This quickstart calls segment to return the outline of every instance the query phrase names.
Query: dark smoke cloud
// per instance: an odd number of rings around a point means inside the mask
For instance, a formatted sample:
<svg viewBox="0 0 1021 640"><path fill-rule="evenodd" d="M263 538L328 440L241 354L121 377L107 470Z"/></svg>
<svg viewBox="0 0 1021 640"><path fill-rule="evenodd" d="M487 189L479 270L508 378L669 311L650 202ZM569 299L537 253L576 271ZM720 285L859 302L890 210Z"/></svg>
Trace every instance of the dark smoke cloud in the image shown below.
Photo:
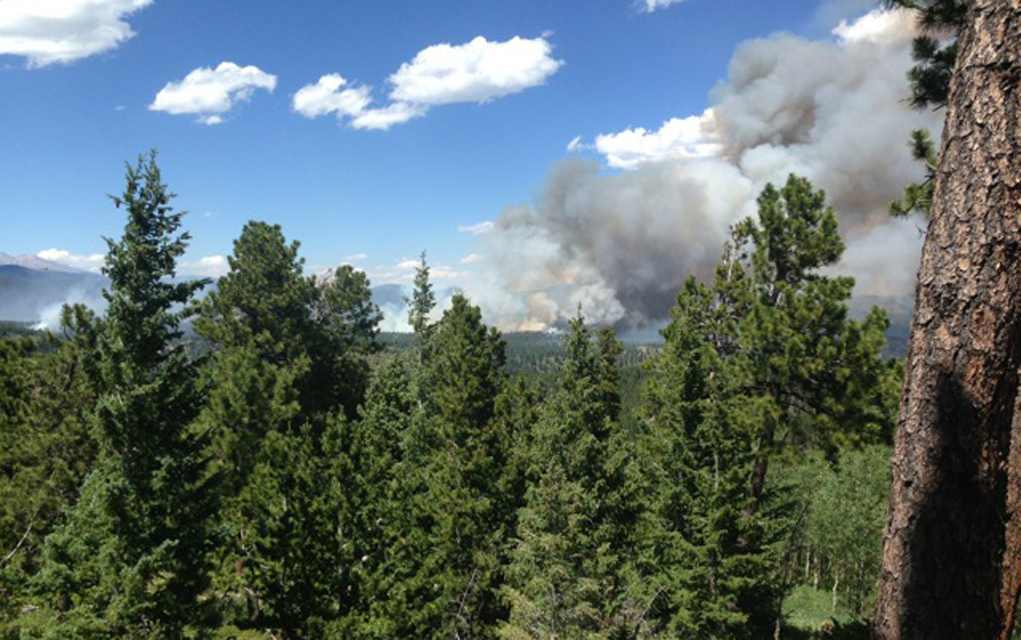
<svg viewBox="0 0 1021 640"><path fill-rule="evenodd" d="M917 220L890 220L885 208L907 182L919 179L920 169L906 147L911 129L939 130L940 114L912 111L904 100L913 26L907 13L873 13L836 29L834 41L811 41L784 34L739 45L730 64L728 78L711 92L712 107L701 115L695 130L703 139L678 141L677 153L662 152L668 128L675 141L679 128L666 126L659 132L633 131L598 138L589 148L602 152L610 165L637 169L609 174L594 160L568 159L551 173L532 205L512 206L501 213L490 231L479 236L479 252L485 256L486 272L471 290L491 321L508 329L539 329L557 325L576 313L578 305L592 321L638 328L663 321L684 278L711 273L733 222L755 212L755 198L767 182L782 183L790 172L805 176L827 191L829 202L836 207L848 249L838 271L857 276L857 294L904 295L912 288L920 244Z"/></svg>

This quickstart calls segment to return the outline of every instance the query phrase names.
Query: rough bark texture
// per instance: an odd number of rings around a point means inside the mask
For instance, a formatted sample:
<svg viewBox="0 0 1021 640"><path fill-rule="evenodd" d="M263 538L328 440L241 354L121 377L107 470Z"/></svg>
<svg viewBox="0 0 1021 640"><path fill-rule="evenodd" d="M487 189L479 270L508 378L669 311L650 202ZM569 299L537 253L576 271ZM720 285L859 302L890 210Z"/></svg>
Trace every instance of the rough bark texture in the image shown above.
<svg viewBox="0 0 1021 640"><path fill-rule="evenodd" d="M938 165L934 201L923 255L909 352L906 385L900 408L880 592L873 636L878 640L992 639L1009 637L1021 568L1021 527L1013 511L1020 501L1021 449L1021 423L1018 384L1021 361L1021 108L1020 96L1021 0L972 0L967 25L961 35Z"/></svg>

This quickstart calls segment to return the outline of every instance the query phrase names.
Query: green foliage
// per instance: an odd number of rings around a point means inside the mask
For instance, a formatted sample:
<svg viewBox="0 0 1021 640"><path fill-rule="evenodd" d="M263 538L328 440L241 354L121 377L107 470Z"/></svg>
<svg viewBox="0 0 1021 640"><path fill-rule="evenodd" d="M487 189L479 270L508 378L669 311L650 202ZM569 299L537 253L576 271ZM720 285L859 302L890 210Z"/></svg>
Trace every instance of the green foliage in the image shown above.
<svg viewBox="0 0 1021 640"><path fill-rule="evenodd" d="M85 629L116 636L176 637L203 624L201 596L207 585L208 518L215 508L215 492L210 490L203 436L189 428L202 402L202 390L197 383L197 367L177 344L181 311L204 282L173 282L176 261L185 251L188 234L177 234L183 214L173 210L153 154L127 169L125 192L113 200L129 217L120 241L107 240L109 248L104 271L111 281L107 317L94 323L96 361L87 368L90 386L99 394L94 415L95 436L99 444L99 460L82 487L81 495L65 524L46 540L45 563L37 585L60 615L57 634L83 633Z"/></svg>
<svg viewBox="0 0 1021 640"><path fill-rule="evenodd" d="M370 373L369 357L380 349L376 339L382 315L379 309L371 300L370 283L366 274L348 265L342 265L327 273L318 283L317 293L311 312L312 318L317 330L318 343L312 353L314 388L320 397L312 400L313 407L331 407L337 402L348 419L354 419L366 392Z"/></svg>
<svg viewBox="0 0 1021 640"><path fill-rule="evenodd" d="M789 477L806 516L799 531L798 552L792 559L789 570L802 581L829 589L829 615L845 612L864 617L873 609L882 551L882 531L885 524L891 452L890 446L872 445L863 448L842 450L836 460L829 462L815 455L784 474Z"/></svg>
<svg viewBox="0 0 1021 640"><path fill-rule="evenodd" d="M946 107L950 80L957 52L956 36L965 23L969 4L968 0L886 0L886 6L907 8L916 12L923 33L914 39L912 54L916 64L908 73L912 93L911 102L915 108Z"/></svg>
<svg viewBox="0 0 1021 640"><path fill-rule="evenodd" d="M923 163L925 168L925 179L920 183L912 183L906 186L901 197L891 202L888 208L892 216L905 216L917 211L927 215L932 203L933 190L935 182L936 158L936 151L934 143L929 133L924 130L914 130L909 145L914 159Z"/></svg>
<svg viewBox="0 0 1021 640"><path fill-rule="evenodd" d="M948 101L950 81L957 54L957 37L964 24L969 4L968 0L886 0L886 6L908 8L916 13L923 32L913 40L912 56L916 64L908 72L912 106L917 109L945 107ZM890 213L895 216L904 216L916 211L927 215L931 205L935 179L936 149L929 133L923 130L912 131L909 144L914 159L924 164L924 181L907 185L902 196L889 204Z"/></svg>
<svg viewBox="0 0 1021 640"><path fill-rule="evenodd" d="M505 534L507 515L495 510L500 501L493 480L500 477L507 460L507 441L494 427L495 403L506 381L502 370L506 350L499 333L482 324L480 311L461 295L454 295L451 306L431 331L422 368L425 415L420 418L420 433L411 457L422 461L415 475L420 488L410 506L418 521L424 524L428 543L422 551L422 563L412 582L431 583L435 592L423 608L418 637L480 637L491 628L499 611L493 588L499 577L499 544Z"/></svg>
<svg viewBox="0 0 1021 640"><path fill-rule="evenodd" d="M41 334L0 343L0 638L472 638L543 639L760 638L772 635L789 585L801 579L833 590L841 609L863 611L872 596L887 449L870 444L889 440L900 367L880 360L886 319L878 310L855 323L846 316L852 281L821 274L843 251L833 212L807 181L792 176L782 189L764 189L758 219L739 222L710 284L689 280L679 294L662 350L621 346L611 329L593 330L577 317L556 349L547 335L517 336L516 369L530 372L509 383L507 342L460 293L438 322L429 323L436 302L423 253L411 302L414 337L377 357L378 314L364 274L343 266L317 278L305 276L297 242L288 242L279 227L255 221L246 225L235 244L229 272L203 302L188 304L203 282L177 282L174 270L188 240L152 156L129 168L125 193L114 201L129 214L124 237L110 242L108 315L98 318L82 307L65 308L63 340ZM861 627L832 611L793 630L794 637L852 637ZM205 348L188 352L179 323L192 311ZM638 387L645 382L644 406L638 411Z"/></svg>
<svg viewBox="0 0 1021 640"><path fill-rule="evenodd" d="M380 314L371 302L368 278L346 265L331 271L320 281L304 276L297 242L287 243L279 227L251 221L236 241L228 272L201 306L195 329L216 346L207 374L212 390L201 421L215 437L213 450L221 468L223 505L219 516L224 538L216 551L215 591L223 618L239 627L280 629L289 637L321 633L350 608L353 505L342 491L350 463L347 417L354 418L365 394L369 372L367 357L376 350L375 336Z"/></svg>
<svg viewBox="0 0 1021 640"><path fill-rule="evenodd" d="M299 242L287 243L279 226L253 221L246 224L239 238L235 240L233 254L227 258L231 270L218 280L216 290L210 292L201 305L201 314L195 321L196 331L222 348L251 346L257 349L262 360L273 364L290 363L307 354L312 322L310 312L315 296L315 283L302 274L304 260L298 256Z"/></svg>
<svg viewBox="0 0 1021 640"><path fill-rule="evenodd" d="M843 249L832 210L806 180L792 176L780 191L768 185L759 198L759 219L738 222L710 286L689 280L678 296L662 355L653 361L646 410L650 425L650 459L654 461L653 484L662 488L654 503L661 529L654 535L663 555L664 616L674 632L691 637L763 637L778 614L782 593L781 558L790 502L767 475L770 459L792 445L832 450L840 443L868 442L890 437L894 409L884 392L897 370L880 360L886 317L876 309L860 323L848 320L845 304L854 283L849 279L820 276L819 269L838 260Z"/></svg>
<svg viewBox="0 0 1021 640"><path fill-rule="evenodd" d="M509 639L627 637L647 631L648 595L636 575L641 556L637 551L636 526L643 503L636 497L643 485L637 479L631 441L623 436L617 418L621 407L616 360L622 349L609 330L601 331L596 339L580 317L572 321L570 331L564 339L566 354L553 394L543 404L525 455L527 487L519 513L515 539L503 594L511 606L509 622L501 628L500 635Z"/></svg>
<svg viewBox="0 0 1021 640"><path fill-rule="evenodd" d="M497 426L497 400L504 392L504 346L498 332L485 328L479 310L458 294L440 321L422 333L417 351L389 359L370 385L360 424L352 426L350 476L356 522L357 608L346 622L337 624L347 635L365 637L486 637L501 614L494 590L499 578L501 540L506 536L507 506L515 501L501 493L510 444Z"/></svg>
<svg viewBox="0 0 1021 640"><path fill-rule="evenodd" d="M776 414L770 398L742 391L752 373L719 350L727 342L714 338L712 292L691 280L678 297L662 358L654 363L657 384L649 387L651 432L649 457L653 462L653 483L660 488L653 505L658 526L653 533L661 563L660 588L663 593L657 613L670 633L689 638L766 638L778 605L780 581L780 544L787 520L777 513L778 493L764 490L756 497L751 488L756 468L765 452L760 449L763 425L775 424Z"/></svg>
<svg viewBox="0 0 1021 640"><path fill-rule="evenodd" d="M0 339L0 638L8 623L16 629L18 608L25 605L31 606L28 594L31 576L40 569L44 538L63 522L63 512L74 504L80 486L94 459L96 447L89 431L88 413L94 406L94 395L87 389L80 365L82 346L79 342L49 343L48 352L41 352L37 340L26 338Z"/></svg>
<svg viewBox="0 0 1021 640"><path fill-rule="evenodd" d="M405 300L408 306L409 318L409 323L415 335L421 337L426 335L429 325L429 316L436 305L435 294L429 278L430 269L426 259L426 253L423 251L420 257L420 262L416 270L413 293L411 298Z"/></svg>

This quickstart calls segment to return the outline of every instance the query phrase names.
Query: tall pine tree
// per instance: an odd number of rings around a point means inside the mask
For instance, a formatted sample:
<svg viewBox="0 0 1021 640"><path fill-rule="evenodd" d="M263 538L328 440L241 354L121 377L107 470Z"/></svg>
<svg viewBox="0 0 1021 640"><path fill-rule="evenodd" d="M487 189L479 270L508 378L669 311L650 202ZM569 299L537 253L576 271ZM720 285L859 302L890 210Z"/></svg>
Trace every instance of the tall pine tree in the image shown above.
<svg viewBox="0 0 1021 640"><path fill-rule="evenodd" d="M57 634L68 638L91 632L117 637L177 638L204 625L200 596L208 585L209 518L215 507L215 492L210 490L204 438L191 427L203 400L196 364L179 344L182 309L206 283L202 281L175 281L176 263L187 247L188 233L179 233L183 212L175 212L153 153L127 168L125 191L112 201L129 216L121 240L109 240L104 272L112 283L104 294L108 302L107 316L97 322L97 360L92 383L99 396L94 421L100 456L66 525L47 540L46 564L38 582L60 613Z"/></svg>
<svg viewBox="0 0 1021 640"><path fill-rule="evenodd" d="M566 355L552 394L544 402L525 453L527 486L520 510L503 593L511 605L509 620L500 630L501 636L510 640L552 638L639 637L649 631L643 616L648 609L647 594L636 577L641 559L636 540L636 528L642 504L635 494L631 450L617 420L620 408L617 361L621 348L609 329L600 332L597 340L580 316L573 320L564 344Z"/></svg>
<svg viewBox="0 0 1021 640"><path fill-rule="evenodd" d="M646 404L655 484L662 488L656 502L665 572L663 616L676 631L695 637L762 637L779 614L778 546L783 526L776 489L767 480L771 459L789 446L831 448L842 442L859 443L889 438L893 417L886 384L897 369L879 358L887 322L883 313L875 310L859 323L848 319L846 304L854 281L821 275L819 269L838 260L843 249L834 213L806 179L791 176L781 190L768 185L759 198L759 220L747 219L737 224L710 286L689 280L678 296L662 355L654 361Z"/></svg>

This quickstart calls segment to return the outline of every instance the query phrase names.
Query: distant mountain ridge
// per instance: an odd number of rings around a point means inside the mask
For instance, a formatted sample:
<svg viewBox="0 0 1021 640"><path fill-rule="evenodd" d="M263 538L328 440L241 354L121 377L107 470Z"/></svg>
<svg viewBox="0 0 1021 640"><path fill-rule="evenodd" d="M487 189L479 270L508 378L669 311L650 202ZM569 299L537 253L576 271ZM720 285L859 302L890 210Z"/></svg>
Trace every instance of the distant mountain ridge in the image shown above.
<svg viewBox="0 0 1021 640"><path fill-rule="evenodd" d="M0 252L0 321L35 324L40 323L52 329L57 327L61 307L68 303L82 303L96 310L103 310L107 304L101 293L110 282L105 276L81 270L30 255L12 255ZM886 332L887 341L886 356L897 357L905 356L913 301L912 297L859 296L850 300L849 311L851 316L861 318L873 305L886 308L892 325ZM406 298L412 294L410 285L384 284L372 287L372 300L386 314L380 329L391 332L408 332ZM658 332L652 329L630 336L640 342L659 342ZM453 288L435 290L439 303L453 295ZM215 289L215 283L205 291Z"/></svg>
<svg viewBox="0 0 1021 640"><path fill-rule="evenodd" d="M48 325L59 316L60 309L64 303L83 303L94 308L105 307L102 291L109 281L104 276L75 269L32 268L15 264L0 264L0 320L16 322L38 323L42 322Z"/></svg>
<svg viewBox="0 0 1021 640"><path fill-rule="evenodd" d="M49 260L30 254L18 254L14 255L0 252L0 266L16 266L38 271L45 271L65 273L89 273L89 272L57 262Z"/></svg>

